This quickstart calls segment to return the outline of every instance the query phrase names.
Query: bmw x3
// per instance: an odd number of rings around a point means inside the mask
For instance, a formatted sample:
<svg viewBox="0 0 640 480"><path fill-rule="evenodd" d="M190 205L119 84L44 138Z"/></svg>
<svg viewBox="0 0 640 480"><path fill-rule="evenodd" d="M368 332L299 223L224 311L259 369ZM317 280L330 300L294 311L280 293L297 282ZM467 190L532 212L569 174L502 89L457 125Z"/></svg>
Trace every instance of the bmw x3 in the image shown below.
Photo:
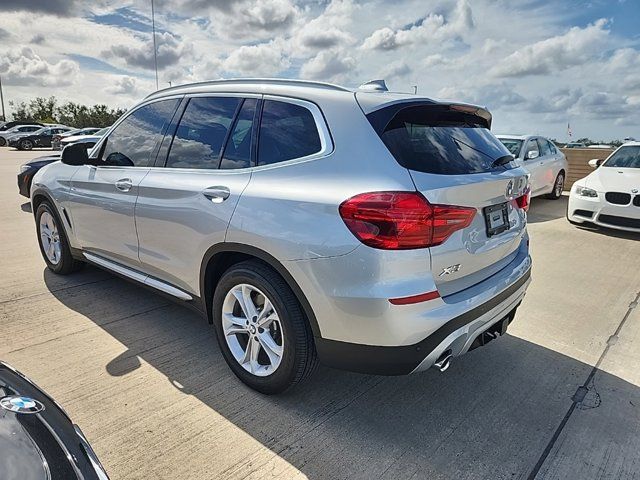
<svg viewBox="0 0 640 480"><path fill-rule="evenodd" d="M531 263L526 223L529 198L528 175L490 131L492 115L483 107L389 92L376 83L355 90L321 83L286 80L226 80L174 87L153 93L118 120L89 153L83 146L66 146L60 160L44 167L33 178L31 197L40 249L48 268L59 274L70 274L87 262L149 287L200 312L215 328L220 349L231 370L247 385L266 394L280 393L308 376L318 363L364 373L396 375L422 371L434 365L444 371L454 358L505 333L530 283Z"/></svg>

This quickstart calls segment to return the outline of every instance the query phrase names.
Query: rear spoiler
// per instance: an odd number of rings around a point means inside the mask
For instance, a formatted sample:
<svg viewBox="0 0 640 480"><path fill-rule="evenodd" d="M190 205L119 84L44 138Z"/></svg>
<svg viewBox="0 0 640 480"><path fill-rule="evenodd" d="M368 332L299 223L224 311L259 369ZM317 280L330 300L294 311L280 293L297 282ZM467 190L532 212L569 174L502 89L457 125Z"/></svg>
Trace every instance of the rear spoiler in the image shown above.
<svg viewBox="0 0 640 480"><path fill-rule="evenodd" d="M492 115L486 108L469 104L457 103L446 103L422 101L402 101L385 106L366 115L371 124L379 135L383 133L387 126L399 111L409 108L420 107L427 107L435 112L439 112L444 115L454 113L459 113L461 117L471 123L490 129L492 122Z"/></svg>

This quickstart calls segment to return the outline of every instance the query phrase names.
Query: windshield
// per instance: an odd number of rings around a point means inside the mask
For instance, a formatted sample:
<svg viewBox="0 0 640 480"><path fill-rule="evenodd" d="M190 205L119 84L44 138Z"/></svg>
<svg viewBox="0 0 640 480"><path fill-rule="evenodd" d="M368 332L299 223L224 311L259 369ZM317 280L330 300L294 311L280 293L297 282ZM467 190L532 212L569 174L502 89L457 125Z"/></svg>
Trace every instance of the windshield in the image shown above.
<svg viewBox="0 0 640 480"><path fill-rule="evenodd" d="M627 168L640 168L640 146L625 146L627 147L622 147L613 154L602 166L606 167Z"/></svg>
<svg viewBox="0 0 640 480"><path fill-rule="evenodd" d="M503 138L499 138L500 142L508 149L511 154L513 154L516 158L520 156L520 152L523 144L523 140Z"/></svg>
<svg viewBox="0 0 640 480"><path fill-rule="evenodd" d="M510 161L513 157L503 144L485 127L468 115L453 112L446 107L437 106L412 106L400 110L389 122L380 137L398 162L407 169L428 173L454 175L500 171L515 167ZM509 157L505 163L495 161Z"/></svg>

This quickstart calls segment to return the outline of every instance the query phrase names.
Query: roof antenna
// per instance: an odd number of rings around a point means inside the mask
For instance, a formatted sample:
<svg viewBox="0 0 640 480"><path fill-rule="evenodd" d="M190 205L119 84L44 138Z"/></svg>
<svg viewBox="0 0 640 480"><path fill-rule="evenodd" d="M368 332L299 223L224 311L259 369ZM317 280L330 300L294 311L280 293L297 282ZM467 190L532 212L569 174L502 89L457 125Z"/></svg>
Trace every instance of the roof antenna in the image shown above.
<svg viewBox="0 0 640 480"><path fill-rule="evenodd" d="M360 90L372 91L377 92L387 92L388 89L384 80L380 79L378 80L372 80L362 84L357 88Z"/></svg>

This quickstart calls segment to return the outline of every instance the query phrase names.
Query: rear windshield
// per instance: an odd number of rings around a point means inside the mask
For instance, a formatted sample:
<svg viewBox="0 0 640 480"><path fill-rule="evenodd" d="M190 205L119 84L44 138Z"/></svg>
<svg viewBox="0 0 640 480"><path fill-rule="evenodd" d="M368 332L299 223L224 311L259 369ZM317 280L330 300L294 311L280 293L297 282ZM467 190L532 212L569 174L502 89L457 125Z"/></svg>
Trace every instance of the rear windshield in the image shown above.
<svg viewBox="0 0 640 480"><path fill-rule="evenodd" d="M613 154L603 165L605 167L628 168L640 168L640 146L625 146L627 147L622 147Z"/></svg>
<svg viewBox="0 0 640 480"><path fill-rule="evenodd" d="M495 162L506 157L513 157L509 151L490 131L483 123L482 119L469 114L453 111L447 105L421 105L403 108L392 117L380 135L383 141L400 165L412 170L428 173L454 175L500 171L516 167L513 162ZM370 113L379 117L379 111ZM380 119L371 119L372 125Z"/></svg>

